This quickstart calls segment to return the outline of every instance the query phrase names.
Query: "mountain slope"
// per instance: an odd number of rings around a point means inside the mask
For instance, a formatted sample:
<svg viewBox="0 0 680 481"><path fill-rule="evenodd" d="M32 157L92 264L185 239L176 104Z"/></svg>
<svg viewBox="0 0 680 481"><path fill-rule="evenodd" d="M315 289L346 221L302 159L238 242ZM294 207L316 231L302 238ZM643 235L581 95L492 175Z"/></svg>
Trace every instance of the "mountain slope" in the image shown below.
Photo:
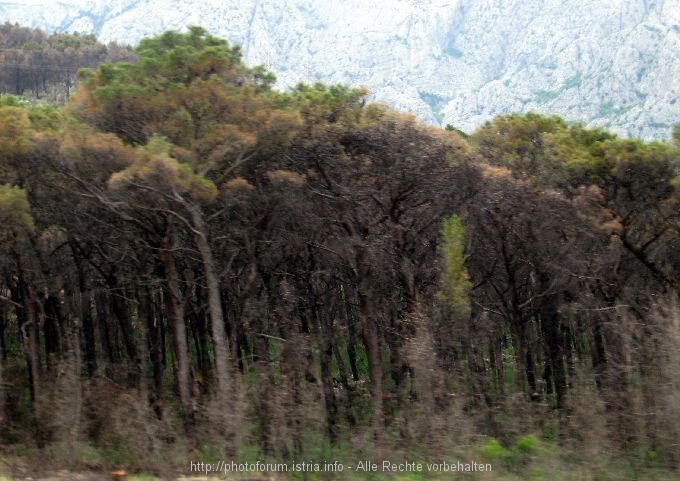
<svg viewBox="0 0 680 481"><path fill-rule="evenodd" d="M398 0L381 2L309 0L202 0L110 0L18 1L0 3L0 19L50 30L85 31L97 34L102 41L136 42L141 37L167 29L179 29L194 23L243 46L245 60L252 64L264 63L275 71L282 87L301 81L340 82L368 86L375 98L412 112L429 123L452 124L468 132L499 113L534 110L606 127L626 136L666 139L672 126L680 118L680 3L666 0Z"/></svg>

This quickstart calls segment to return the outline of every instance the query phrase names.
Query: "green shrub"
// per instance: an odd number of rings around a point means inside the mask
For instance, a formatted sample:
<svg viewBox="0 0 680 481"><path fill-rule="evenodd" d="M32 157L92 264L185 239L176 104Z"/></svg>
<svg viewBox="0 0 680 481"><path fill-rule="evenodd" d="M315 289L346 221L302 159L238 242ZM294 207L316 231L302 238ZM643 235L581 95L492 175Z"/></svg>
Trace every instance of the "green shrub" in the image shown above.
<svg viewBox="0 0 680 481"><path fill-rule="evenodd" d="M507 466L507 465L511 464L515 456L513 452L503 447L497 440L492 438L483 444L481 448L482 456L491 463L501 463Z"/></svg>
<svg viewBox="0 0 680 481"><path fill-rule="evenodd" d="M533 453L537 450L539 443L538 439L532 435L525 435L517 438L513 445L513 450L521 454L529 454Z"/></svg>

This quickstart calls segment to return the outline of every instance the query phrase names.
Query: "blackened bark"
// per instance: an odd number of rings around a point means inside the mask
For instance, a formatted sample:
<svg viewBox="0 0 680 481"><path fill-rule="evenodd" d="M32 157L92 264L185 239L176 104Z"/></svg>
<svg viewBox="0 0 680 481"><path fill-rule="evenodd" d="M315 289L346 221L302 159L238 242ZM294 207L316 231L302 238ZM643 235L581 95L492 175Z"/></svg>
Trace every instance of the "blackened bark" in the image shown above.
<svg viewBox="0 0 680 481"><path fill-rule="evenodd" d="M225 325L220 292L220 284L216 266L208 239L208 229L203 214L198 206L191 204L187 206L191 216L195 235L195 239L201 258L207 287L208 299L208 304L214 348L217 397L219 402L226 402L228 395L227 391L229 382L228 360L229 356Z"/></svg>
<svg viewBox="0 0 680 481"><path fill-rule="evenodd" d="M22 260L19 254L15 252L15 258L18 280L15 292L17 296L14 301L22 306L18 315L22 337L24 354L26 360L33 416L33 422L35 429L37 447L42 448L45 442L42 426L41 411L41 392L40 388L41 364L39 355L38 324L35 301L32 288L25 279Z"/></svg>
<svg viewBox="0 0 680 481"><path fill-rule="evenodd" d="M151 405L157 417L162 420L163 414L162 406L163 388L163 372L160 336L160 322L156 317L154 312L152 298L148 287L142 285L137 288L138 315L140 324L145 324L145 331L146 335L148 356L151 363L151 367L153 383L153 388L150 393L150 399Z"/></svg>
<svg viewBox="0 0 680 481"><path fill-rule="evenodd" d="M336 360L336 363L338 367L340 382L344 392L345 416L350 427L355 427L357 423L353 411L355 395L355 388L349 384L349 378L345 363L339 346L340 344L338 339L335 339L332 344L333 354Z"/></svg>
<svg viewBox="0 0 680 481"><path fill-rule="evenodd" d="M108 284L111 289L110 303L114 315L118 321L120 328L127 357L132 365L132 369L129 373L129 382L135 386L139 384L141 375L139 354L131 319L130 310L127 300L127 294L124 286L121 285L116 275L112 274L107 280Z"/></svg>
<svg viewBox="0 0 680 481"><path fill-rule="evenodd" d="M370 279L366 276L362 276L358 293L362 325L362 333L367 356L369 375L371 383L371 391L373 418L373 434L377 443L380 444L383 438L385 422L384 414L383 393L383 385L380 344L376 315L375 314L374 297L370 285Z"/></svg>
<svg viewBox="0 0 680 481"><path fill-rule="evenodd" d="M58 301L53 295L49 295L44 303L44 315L43 328L45 355L48 369L53 369L58 356L60 352L60 329L63 325L63 322Z"/></svg>
<svg viewBox="0 0 680 481"><path fill-rule="evenodd" d="M567 391L567 386L564 362L563 342L561 332L559 316L555 305L547 298L541 310L541 326L545 340L548 360L550 364L555 392L557 409L562 411L565 407L565 403Z"/></svg>
<svg viewBox="0 0 680 481"><path fill-rule="evenodd" d="M116 326L110 322L111 315L109 297L107 291L99 291L96 295L96 303L98 323L102 347L109 364L114 365L119 364L121 360L121 356L116 333Z"/></svg>
<svg viewBox="0 0 680 481"><path fill-rule="evenodd" d="M592 342L591 357L592 366L595 374L595 381L599 392L602 392L604 385L604 378L606 371L607 360L606 355L604 338L601 319L599 315L595 315L593 318Z"/></svg>
<svg viewBox="0 0 680 481"><path fill-rule="evenodd" d="M530 392L530 398L535 401L539 399L540 396L537 390L537 386L535 370L535 366L534 359L530 350L528 348L526 351L526 374L528 385Z"/></svg>
<svg viewBox="0 0 680 481"><path fill-rule="evenodd" d="M91 295L87 285L87 280L82 259L80 255L80 249L76 240L70 235L68 240L77 273L78 282L79 302L77 303L82 324L83 340L82 340L86 371L89 377L93 376L97 369L97 362L95 332L95 328L91 310ZM109 339L103 337L102 342L104 350L110 362L113 362L113 356L110 349L110 345L106 343Z"/></svg>
<svg viewBox="0 0 680 481"><path fill-rule="evenodd" d="M190 444L195 442L194 427L194 414L191 396L190 362L182 298L178 280L178 273L173 252L176 246L175 234L170 225L164 241L165 245L162 257L167 287L167 293L165 297L168 320L172 331L174 348L177 365L175 375L177 387L183 412L185 432Z"/></svg>

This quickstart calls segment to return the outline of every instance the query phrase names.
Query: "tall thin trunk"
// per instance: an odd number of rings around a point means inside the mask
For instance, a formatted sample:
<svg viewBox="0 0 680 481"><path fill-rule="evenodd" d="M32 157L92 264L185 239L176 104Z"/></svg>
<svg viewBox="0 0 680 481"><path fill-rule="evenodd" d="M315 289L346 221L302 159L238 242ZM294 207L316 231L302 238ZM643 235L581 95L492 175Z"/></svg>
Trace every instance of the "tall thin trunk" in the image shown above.
<svg viewBox="0 0 680 481"><path fill-rule="evenodd" d="M377 320L375 314L374 297L370 285L370 279L365 274L360 281L359 294L359 301L362 325L362 332L367 355L369 375L371 382L371 392L373 416L373 434L377 444L381 443L383 438L385 421L384 416L382 367L381 364L380 345L378 331Z"/></svg>
<svg viewBox="0 0 680 481"><path fill-rule="evenodd" d="M24 348L24 352L27 364L30 390L37 444L39 448L43 448L44 442L41 420L41 412L40 405L41 401L40 378L40 366L37 318L35 308L35 301L31 287L27 282L24 276L21 256L15 252L15 259L17 267L18 287L18 291L21 300L18 303L22 304L23 318L20 327L22 333Z"/></svg>
<svg viewBox="0 0 680 481"><path fill-rule="evenodd" d="M219 402L225 402L227 398L227 392L229 380L228 361L228 346L226 336L224 318L220 296L220 285L216 267L210 245L208 241L208 229L202 212L198 206L191 204L187 207L191 215L195 236L196 243L202 260L208 295L208 304L214 345L217 392Z"/></svg>
<svg viewBox="0 0 680 481"><path fill-rule="evenodd" d="M101 340L101 344L106 358L110 365L120 364L121 356L118 344L116 340L115 326L110 323L110 305L108 293L104 291L100 291L96 293L96 305L98 325ZM81 296L81 303L85 304L86 296ZM89 335L84 331L84 338L87 340ZM86 343L86 360L88 356L87 353L87 341ZM111 368L108 366L107 371Z"/></svg>
<svg viewBox="0 0 680 481"><path fill-rule="evenodd" d="M356 427L356 420L353 412L353 408L355 396L354 397L355 392L353 387L349 383L349 378L343 357L339 345L338 339L334 338L332 342L333 353L337 364L340 377L340 381L345 395L344 399L345 405L345 409L347 421L350 427Z"/></svg>
<svg viewBox="0 0 680 481"><path fill-rule="evenodd" d="M152 297L148 287L144 286L140 286L137 291L138 309L138 313L140 325L145 325L146 343L148 354L151 364L153 383L153 388L150 393L150 401L153 409L157 417L161 419L163 414L162 409L163 381L163 372L160 336L160 321L156 318L153 306Z"/></svg>
<svg viewBox="0 0 680 481"><path fill-rule="evenodd" d="M208 322L205 311L201 306L203 302L203 298L199 297L196 302L192 307L192 312L189 318L191 321L191 330L197 356L198 366L202 375L205 380L211 379L212 375L212 365L209 353L209 344L210 336L208 330ZM198 291L197 295L201 294L202 290Z"/></svg>
<svg viewBox="0 0 680 481"><path fill-rule="evenodd" d="M357 364L356 344L357 344L356 322L349 307L349 302L345 294L344 285L340 284L340 289L345 322L348 331L347 350L348 358L352 375L352 379L355 381L359 380L359 372Z"/></svg>
<svg viewBox="0 0 680 481"><path fill-rule="evenodd" d="M155 451L154 435L151 430L151 426L148 421L150 418L150 395L149 384L147 374L147 363L150 356L148 340L149 340L149 333L147 329L147 325L141 317L148 316L148 312L144 312L144 308L140 309L141 303L137 303L137 316L139 322L141 337L140 342L136 344L136 350L137 370L139 374L137 385L142 403L142 414L144 421L143 426L146 436L147 447L151 452ZM142 288L137 284L135 291L140 292Z"/></svg>
<svg viewBox="0 0 680 481"><path fill-rule="evenodd" d="M602 392L605 384L604 379L606 372L607 361L605 347L605 345L602 322L598 313L593 318L592 344L591 353L591 359L592 365L595 375L595 380L598 391Z"/></svg>
<svg viewBox="0 0 680 481"><path fill-rule="evenodd" d="M557 408L561 410L565 408L565 403L567 391L567 385L563 351L563 342L561 334L560 323L557 310L550 301L543 308L541 314L541 325L546 342L548 362L550 363L556 397L556 402Z"/></svg>
<svg viewBox="0 0 680 481"><path fill-rule="evenodd" d="M272 393L275 383L274 378L270 364L269 351L266 338L259 336L253 340L253 345L257 358L257 368L259 380L257 388L257 416L259 424L260 438L260 442L264 456L274 454L274 448L272 426Z"/></svg>
<svg viewBox="0 0 680 481"><path fill-rule="evenodd" d="M175 232L170 224L166 238L162 258L165 274L168 293L165 297L168 320L172 331L177 364L176 377L177 386L184 417L185 430L190 443L194 440L194 415L191 394L190 363L184 313L178 279L178 274L173 251L176 246Z"/></svg>
<svg viewBox="0 0 680 481"><path fill-rule="evenodd" d="M128 382L137 387L138 387L141 375L139 353L134 331L131 320L130 308L126 299L126 293L125 288L120 282L114 272L107 280L112 293L110 299L112 310L118 322L123 339L123 342L128 359L132 367L128 372Z"/></svg>
<svg viewBox="0 0 680 481"><path fill-rule="evenodd" d="M69 236L68 240L71 250L78 277L79 302L78 303L82 325L83 339L86 371L91 378L97 370L97 363L95 337L95 328L91 310L91 294L87 287L86 276L81 256L79 254L79 245L73 237ZM109 346L105 344L109 339L103 339L103 343L104 349L110 361L112 361L112 356L111 351L107 349Z"/></svg>
<svg viewBox="0 0 680 481"><path fill-rule="evenodd" d="M47 368L50 372L54 368L60 351L60 330L63 325L59 302L53 295L49 295L44 303L44 315L43 328L45 355L47 364Z"/></svg>

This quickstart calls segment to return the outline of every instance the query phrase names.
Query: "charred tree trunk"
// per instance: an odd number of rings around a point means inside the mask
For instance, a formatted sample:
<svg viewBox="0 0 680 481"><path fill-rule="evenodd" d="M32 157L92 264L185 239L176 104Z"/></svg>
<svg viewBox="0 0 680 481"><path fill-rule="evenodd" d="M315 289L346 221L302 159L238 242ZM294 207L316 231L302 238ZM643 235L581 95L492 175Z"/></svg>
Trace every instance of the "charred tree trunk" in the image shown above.
<svg viewBox="0 0 680 481"><path fill-rule="evenodd" d="M110 303L107 291L100 291L96 293L96 304L98 323L102 347L109 364L108 373L111 365L118 365L121 361L121 356L117 339L116 330L116 326L110 322ZM87 338L86 333L83 337Z"/></svg>
<svg viewBox="0 0 680 481"><path fill-rule="evenodd" d="M604 337L601 318L599 314L596 314L593 318L592 338L591 357L591 361L595 376L595 381L598 391L602 392L604 385L603 381L606 373L607 360L606 355Z"/></svg>
<svg viewBox="0 0 680 481"><path fill-rule="evenodd" d="M363 338L367 356L369 373L371 384L371 393L373 417L373 433L376 443L380 444L383 438L385 425L383 395L384 395L382 373L380 341L374 303L375 298L370 285L371 281L368 276L364 274L360 282L358 295L361 317Z"/></svg>
<svg viewBox="0 0 680 481"><path fill-rule="evenodd" d="M346 297L345 289L343 284L340 285L340 290L342 298L342 304L344 312L344 317L348 334L347 339L347 349L348 359L353 380L358 381L360 377L357 362L356 346L358 341L357 329L356 328L357 323L348 299Z"/></svg>
<svg viewBox="0 0 680 481"><path fill-rule="evenodd" d="M540 399L540 394L538 393L537 386L536 374L534 358L530 349L526 348L526 366L525 371L528 385L530 393L530 398L532 401L536 401Z"/></svg>
<svg viewBox="0 0 680 481"><path fill-rule="evenodd" d="M164 250L162 254L162 258L167 287L167 293L165 297L167 314L173 337L174 348L177 365L175 376L184 418L185 431L191 445L195 441L194 430L195 421L191 395L190 362L182 297L179 285L179 278L173 251L176 247L176 240L172 225L169 225L164 242Z"/></svg>
<svg viewBox="0 0 680 481"><path fill-rule="evenodd" d="M44 447L45 438L42 428L42 421L40 405L41 401L40 366L38 330L35 301L32 288L25 279L21 256L15 252L15 258L18 282L15 291L15 302L21 305L17 313L21 331L24 354L26 360L34 425L36 434L36 442L39 448Z"/></svg>
<svg viewBox="0 0 680 481"><path fill-rule="evenodd" d="M546 344L546 353L548 361L550 365L556 400L556 406L558 410L564 410L567 391L567 384L564 360L564 351L559 318L556 307L550 300L547 300L541 310L541 325Z"/></svg>
<svg viewBox="0 0 680 481"><path fill-rule="evenodd" d="M116 274L114 273L106 280L111 290L110 303L114 315L118 321L122 335L126 355L132 367L128 372L128 382L134 386L139 387L140 379L141 378L139 353L131 320L130 310L130 306L128 305L125 287L120 283Z"/></svg>
<svg viewBox="0 0 680 481"><path fill-rule="evenodd" d="M317 326L320 361L320 370L321 382L323 390L326 414L326 425L328 438L331 444L337 443L337 415L338 411L337 402L334 389L334 380L332 376L331 367L333 352L332 340L329 338L330 332L327 318L322 318L315 306L314 311Z"/></svg>
<svg viewBox="0 0 680 481"><path fill-rule="evenodd" d="M257 416L260 429L260 442L264 455L272 455L274 452L274 446L272 436L272 389L274 385L274 380L270 365L267 341L265 337L259 336L254 339L254 347L257 358L257 365L259 381L258 386L258 395Z"/></svg>
<svg viewBox="0 0 680 481"><path fill-rule="evenodd" d="M208 293L208 303L214 346L217 398L220 403L225 403L228 398L229 375L228 366L228 348L225 329L225 324L220 295L220 285L216 267L208 238L208 229L203 214L198 206L189 203L188 208L191 215L196 243L201 257Z"/></svg>
<svg viewBox="0 0 680 481"><path fill-rule="evenodd" d="M155 315L151 294L148 287L140 285L137 291L138 313L140 325L145 323L145 329L147 344L148 357L151 363L151 367L153 382L153 388L150 393L150 399L151 405L157 417L162 420L163 412L162 400L163 396L163 370L161 349L162 349L160 332L161 326L160 320Z"/></svg>
<svg viewBox="0 0 680 481"><path fill-rule="evenodd" d="M209 348L210 336L208 326L208 320L206 314L205 309L201 308L203 304L203 297L197 299L195 303L193 303L191 315L191 329L197 355L198 366L202 376L206 380L211 379L213 375L212 365L209 353ZM203 291L199 290L197 296Z"/></svg>
<svg viewBox="0 0 680 481"><path fill-rule="evenodd" d="M77 273L78 281L79 302L77 304L79 308L79 316L82 323L84 360L86 371L89 377L93 376L97 369L97 363L95 333L95 328L91 310L91 294L87 286L86 275L80 253L79 245L73 237L70 235L68 240ZM110 362L113 362L113 357L111 353L110 346L107 344L108 336L102 339L102 344L105 352Z"/></svg>
<svg viewBox="0 0 680 481"><path fill-rule="evenodd" d="M43 328L45 355L48 370L54 369L58 357L60 353L60 331L63 324L59 302L53 295L49 295L44 303L44 315Z"/></svg>

